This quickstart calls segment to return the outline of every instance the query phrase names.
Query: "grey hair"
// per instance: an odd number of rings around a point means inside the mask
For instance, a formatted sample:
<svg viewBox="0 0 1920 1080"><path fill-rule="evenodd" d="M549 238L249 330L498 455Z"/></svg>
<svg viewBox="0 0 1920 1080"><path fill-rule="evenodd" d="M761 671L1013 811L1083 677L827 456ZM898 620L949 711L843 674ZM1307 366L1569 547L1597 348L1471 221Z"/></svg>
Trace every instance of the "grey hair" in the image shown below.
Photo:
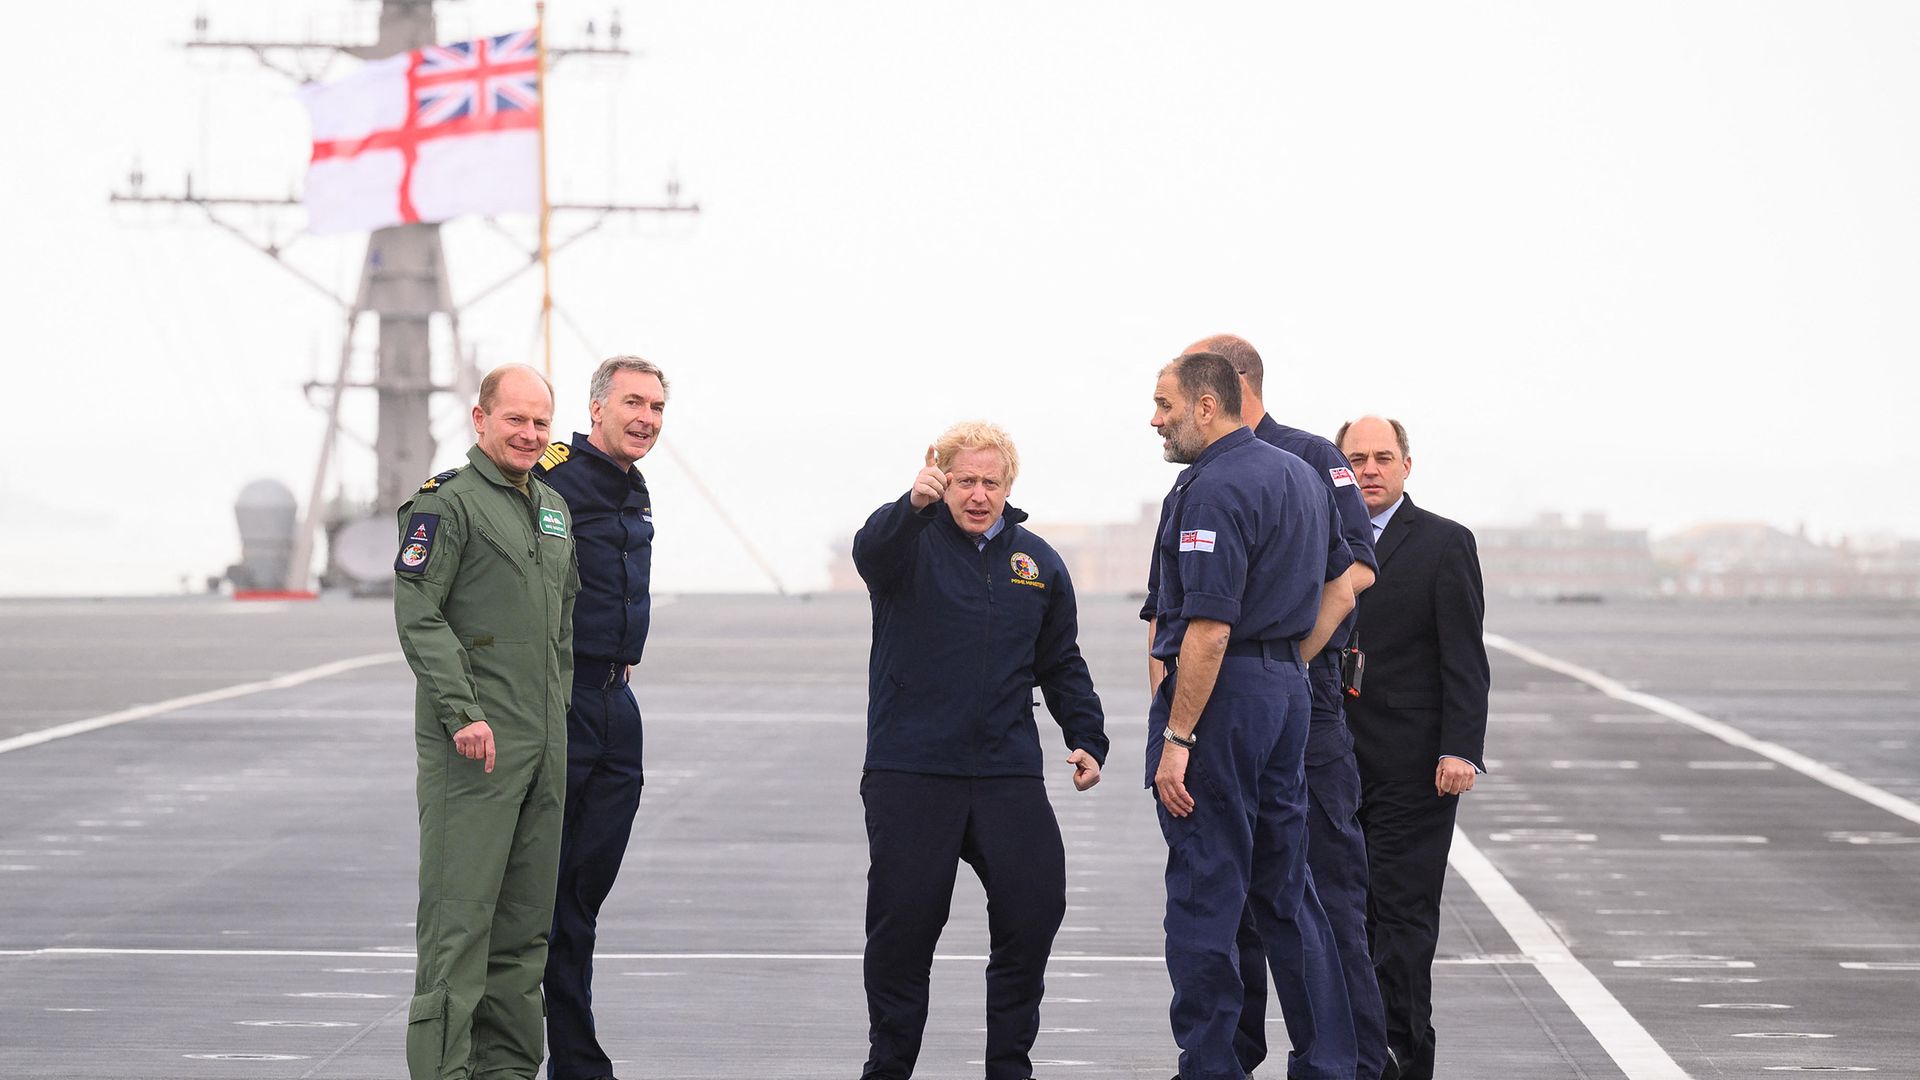
<svg viewBox="0 0 1920 1080"><path fill-rule="evenodd" d="M1213 395L1222 413L1237 424L1243 403L1242 391L1239 374L1227 358L1216 353L1202 351L1186 353L1165 365L1159 374L1173 374L1189 408L1196 404L1203 395Z"/></svg>
<svg viewBox="0 0 1920 1080"><path fill-rule="evenodd" d="M605 360L597 368L590 382L590 400L606 404L611 394L614 377L618 372L633 372L655 376L660 381L663 393L663 401L670 396L670 388L667 378L658 366L640 357L632 355L620 355Z"/></svg>

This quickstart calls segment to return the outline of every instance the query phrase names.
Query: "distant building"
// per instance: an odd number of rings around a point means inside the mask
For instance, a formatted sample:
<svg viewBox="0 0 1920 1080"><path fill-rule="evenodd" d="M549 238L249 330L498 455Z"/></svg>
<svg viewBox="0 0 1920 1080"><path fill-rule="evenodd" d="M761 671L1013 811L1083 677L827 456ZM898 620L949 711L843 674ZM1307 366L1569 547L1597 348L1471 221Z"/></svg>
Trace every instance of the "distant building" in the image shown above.
<svg viewBox="0 0 1920 1080"><path fill-rule="evenodd" d="M1920 598L1920 540L1887 537L1853 544L1855 568L1868 579L1868 595L1891 598Z"/></svg>
<svg viewBox="0 0 1920 1080"><path fill-rule="evenodd" d="M1138 517L1128 522L1091 524L1035 522L1036 531L1050 543L1065 561L1077 593L1145 593L1147 576L1152 558L1160 507L1158 501L1142 503Z"/></svg>
<svg viewBox="0 0 1920 1080"><path fill-rule="evenodd" d="M1609 526L1603 513L1589 512L1575 518L1549 512L1527 525L1475 528L1487 594L1526 599L1602 599L1662 595L1736 599L1857 598L1920 599L1920 540L1880 537L1824 543L1761 523L1701 524L1652 542L1646 530ZM1143 594L1159 504L1146 502L1132 522L1082 524L1037 520L1031 523L1064 558L1079 593ZM851 561L851 532L835 539L829 566L829 588L838 591L865 591Z"/></svg>
<svg viewBox="0 0 1920 1080"><path fill-rule="evenodd" d="M1646 530L1609 527L1602 513L1590 512L1571 520L1549 511L1528 525L1483 527L1474 529L1487 593L1519 598L1626 597L1650 594L1656 587L1659 577Z"/></svg>
<svg viewBox="0 0 1920 1080"><path fill-rule="evenodd" d="M1738 598L1920 598L1920 541L1891 539L1823 544L1808 537L1803 530L1792 534L1765 523L1705 523L1660 540L1653 549L1667 569L1666 592L1691 596Z"/></svg>

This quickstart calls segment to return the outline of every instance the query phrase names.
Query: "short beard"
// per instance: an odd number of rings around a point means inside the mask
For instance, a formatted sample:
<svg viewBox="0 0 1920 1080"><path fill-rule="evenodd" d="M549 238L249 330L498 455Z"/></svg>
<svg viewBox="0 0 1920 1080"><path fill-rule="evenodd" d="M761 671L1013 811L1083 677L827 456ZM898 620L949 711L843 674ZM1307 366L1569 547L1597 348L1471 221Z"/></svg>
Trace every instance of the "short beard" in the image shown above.
<svg viewBox="0 0 1920 1080"><path fill-rule="evenodd" d="M1191 407L1185 415L1170 421L1162 432L1167 444L1162 454L1167 462L1180 464L1193 464L1205 447L1195 448L1187 437L1195 432L1195 417Z"/></svg>

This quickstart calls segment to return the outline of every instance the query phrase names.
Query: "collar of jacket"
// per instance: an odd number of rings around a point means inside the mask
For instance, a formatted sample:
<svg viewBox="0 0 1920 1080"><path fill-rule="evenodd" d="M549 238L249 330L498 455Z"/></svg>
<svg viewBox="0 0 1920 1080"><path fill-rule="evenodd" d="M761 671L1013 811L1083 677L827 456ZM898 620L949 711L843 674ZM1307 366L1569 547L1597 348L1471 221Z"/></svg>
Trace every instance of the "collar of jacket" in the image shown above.
<svg viewBox="0 0 1920 1080"><path fill-rule="evenodd" d="M592 443L589 433L575 431L571 443L571 449L574 455L585 460L592 460L608 473L622 477L628 490L645 490L644 476L634 464L624 469L608 455Z"/></svg>
<svg viewBox="0 0 1920 1080"><path fill-rule="evenodd" d="M1198 458L1183 471L1179 478L1181 482L1190 480L1192 476L1223 454L1235 448L1255 440L1253 430L1244 425L1221 437L1208 446Z"/></svg>
<svg viewBox="0 0 1920 1080"><path fill-rule="evenodd" d="M1391 556L1396 552L1410 530L1414 528L1420 515L1411 497L1403 495L1403 500L1375 542L1375 553L1378 564L1383 568Z"/></svg>
<svg viewBox="0 0 1920 1080"><path fill-rule="evenodd" d="M507 479L501 469L479 447L477 443L468 450L468 459L475 469L490 482L497 486L509 489L518 494L519 488ZM532 475L529 471L529 492L533 491L531 485Z"/></svg>
<svg viewBox="0 0 1920 1080"><path fill-rule="evenodd" d="M976 547L973 535L965 532L954 520L950 511L942 501L929 507L938 510L934 527L943 530L956 541L961 542L971 549ZM1000 532L986 543L991 546L1010 536L1016 526L1028 518L1028 514L1010 504L1004 504L1002 515L1004 522Z"/></svg>

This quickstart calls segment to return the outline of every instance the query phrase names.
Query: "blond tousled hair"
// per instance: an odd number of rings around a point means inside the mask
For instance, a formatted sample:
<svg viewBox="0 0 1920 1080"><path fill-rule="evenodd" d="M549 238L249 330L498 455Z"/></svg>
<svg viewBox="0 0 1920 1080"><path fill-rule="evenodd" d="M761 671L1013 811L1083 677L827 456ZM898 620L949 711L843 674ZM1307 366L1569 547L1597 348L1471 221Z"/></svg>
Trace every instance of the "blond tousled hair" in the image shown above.
<svg viewBox="0 0 1920 1080"><path fill-rule="evenodd" d="M984 421L964 421L953 425L940 435L934 445L937 466L944 471L950 471L956 456L962 450L993 449L999 453L1005 465L1004 483L1010 487L1017 476L1019 469L1019 457L1013 441L1006 431L998 426Z"/></svg>

